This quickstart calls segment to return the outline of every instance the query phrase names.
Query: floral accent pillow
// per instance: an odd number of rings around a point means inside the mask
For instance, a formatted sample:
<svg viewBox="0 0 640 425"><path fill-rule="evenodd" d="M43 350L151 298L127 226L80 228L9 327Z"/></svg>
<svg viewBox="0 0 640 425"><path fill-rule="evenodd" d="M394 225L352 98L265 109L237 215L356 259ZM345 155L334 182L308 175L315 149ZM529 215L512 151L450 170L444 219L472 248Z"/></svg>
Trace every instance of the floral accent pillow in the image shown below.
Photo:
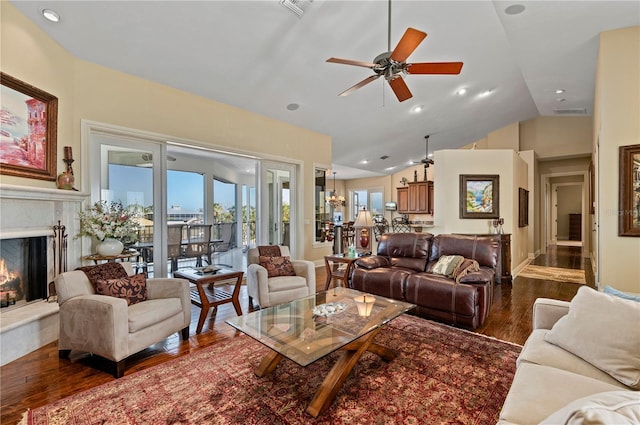
<svg viewBox="0 0 640 425"><path fill-rule="evenodd" d="M109 296L126 299L128 305L132 305L146 300L147 296L146 279L144 273L136 274L136 275L113 279L99 279L96 284L96 294Z"/></svg>
<svg viewBox="0 0 640 425"><path fill-rule="evenodd" d="M127 272L120 262L108 262L99 265L87 266L77 268L76 270L80 270L84 272L89 280L91 282L95 290L98 280L105 280L121 278L128 276Z"/></svg>
<svg viewBox="0 0 640 425"><path fill-rule="evenodd" d="M285 257L279 256L259 256L259 261L260 265L266 269L268 273L269 278L273 277L282 276L295 276L295 272L293 266L291 262L290 257L286 256Z"/></svg>
<svg viewBox="0 0 640 425"><path fill-rule="evenodd" d="M281 254L280 247L276 245L266 245L264 246L257 246L258 250L259 256L276 257L281 256Z"/></svg>
<svg viewBox="0 0 640 425"><path fill-rule="evenodd" d="M433 267L431 273L443 275L449 277L453 277L455 273L463 262L465 257L458 255L446 255L440 257L437 262Z"/></svg>

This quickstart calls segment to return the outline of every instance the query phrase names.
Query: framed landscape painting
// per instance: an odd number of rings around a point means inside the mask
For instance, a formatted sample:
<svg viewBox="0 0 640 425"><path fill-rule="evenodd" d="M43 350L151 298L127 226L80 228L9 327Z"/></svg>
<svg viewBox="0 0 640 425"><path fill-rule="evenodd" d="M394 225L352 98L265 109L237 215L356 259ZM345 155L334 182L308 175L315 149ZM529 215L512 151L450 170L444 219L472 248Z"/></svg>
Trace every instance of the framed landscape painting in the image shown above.
<svg viewBox="0 0 640 425"><path fill-rule="evenodd" d="M619 147L619 209L618 213L619 219L619 236L631 236L640 237L640 144L624 146Z"/></svg>
<svg viewBox="0 0 640 425"><path fill-rule="evenodd" d="M459 198L460 214L460 218L480 219L491 218L499 218L499 175L460 175L460 193Z"/></svg>
<svg viewBox="0 0 640 425"><path fill-rule="evenodd" d="M0 174L55 181L56 177L57 102L56 97L4 73L0 73L0 96L2 100L0 114Z"/></svg>

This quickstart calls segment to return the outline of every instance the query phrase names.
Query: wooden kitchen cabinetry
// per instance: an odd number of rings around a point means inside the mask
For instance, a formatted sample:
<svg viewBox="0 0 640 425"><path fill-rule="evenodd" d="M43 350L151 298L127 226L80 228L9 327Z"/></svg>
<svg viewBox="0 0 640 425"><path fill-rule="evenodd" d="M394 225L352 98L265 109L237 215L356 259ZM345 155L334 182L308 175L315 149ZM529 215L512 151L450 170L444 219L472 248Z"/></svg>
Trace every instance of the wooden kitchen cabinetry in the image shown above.
<svg viewBox="0 0 640 425"><path fill-rule="evenodd" d="M403 187L397 188L397 194L398 212L404 214L411 213L432 214L433 210L433 181L423 181L421 182L410 182L407 187Z"/></svg>

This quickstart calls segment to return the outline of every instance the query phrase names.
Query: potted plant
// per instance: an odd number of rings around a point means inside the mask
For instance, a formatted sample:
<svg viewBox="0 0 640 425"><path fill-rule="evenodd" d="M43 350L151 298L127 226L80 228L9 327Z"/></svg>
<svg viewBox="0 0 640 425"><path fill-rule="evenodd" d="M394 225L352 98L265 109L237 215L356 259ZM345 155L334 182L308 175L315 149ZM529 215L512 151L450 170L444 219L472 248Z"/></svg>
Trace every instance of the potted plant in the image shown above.
<svg viewBox="0 0 640 425"><path fill-rule="evenodd" d="M137 220L139 213L134 210L124 208L122 204L118 202L97 201L89 208L79 213L80 223L80 231L79 236L94 236L100 241L97 246L97 253L104 256L111 256L118 255L123 252L124 246L122 240L126 239L128 240L135 239L139 225Z"/></svg>

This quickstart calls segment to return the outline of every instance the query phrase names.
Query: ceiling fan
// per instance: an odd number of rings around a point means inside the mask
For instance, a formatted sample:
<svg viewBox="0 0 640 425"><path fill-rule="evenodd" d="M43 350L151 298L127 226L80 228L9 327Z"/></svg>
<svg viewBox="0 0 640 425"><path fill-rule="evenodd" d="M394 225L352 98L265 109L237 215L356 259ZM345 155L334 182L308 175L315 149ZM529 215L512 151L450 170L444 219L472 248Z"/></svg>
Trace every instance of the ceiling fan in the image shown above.
<svg viewBox="0 0 640 425"><path fill-rule="evenodd" d="M425 158L420 161L424 164L425 171L430 165L434 165L434 160L429 157L429 151L428 147L429 135L425 135L426 143L426 149Z"/></svg>
<svg viewBox="0 0 640 425"><path fill-rule="evenodd" d="M375 57L372 63L331 57L326 62L366 67L374 70L374 75L370 76L339 94L339 96L345 96L383 76L388 82L394 93L400 102L413 97L401 74L459 74L463 66L462 62L405 63L407 59L427 35L424 32L408 27L395 49L391 52L391 0L388 1L388 51Z"/></svg>

